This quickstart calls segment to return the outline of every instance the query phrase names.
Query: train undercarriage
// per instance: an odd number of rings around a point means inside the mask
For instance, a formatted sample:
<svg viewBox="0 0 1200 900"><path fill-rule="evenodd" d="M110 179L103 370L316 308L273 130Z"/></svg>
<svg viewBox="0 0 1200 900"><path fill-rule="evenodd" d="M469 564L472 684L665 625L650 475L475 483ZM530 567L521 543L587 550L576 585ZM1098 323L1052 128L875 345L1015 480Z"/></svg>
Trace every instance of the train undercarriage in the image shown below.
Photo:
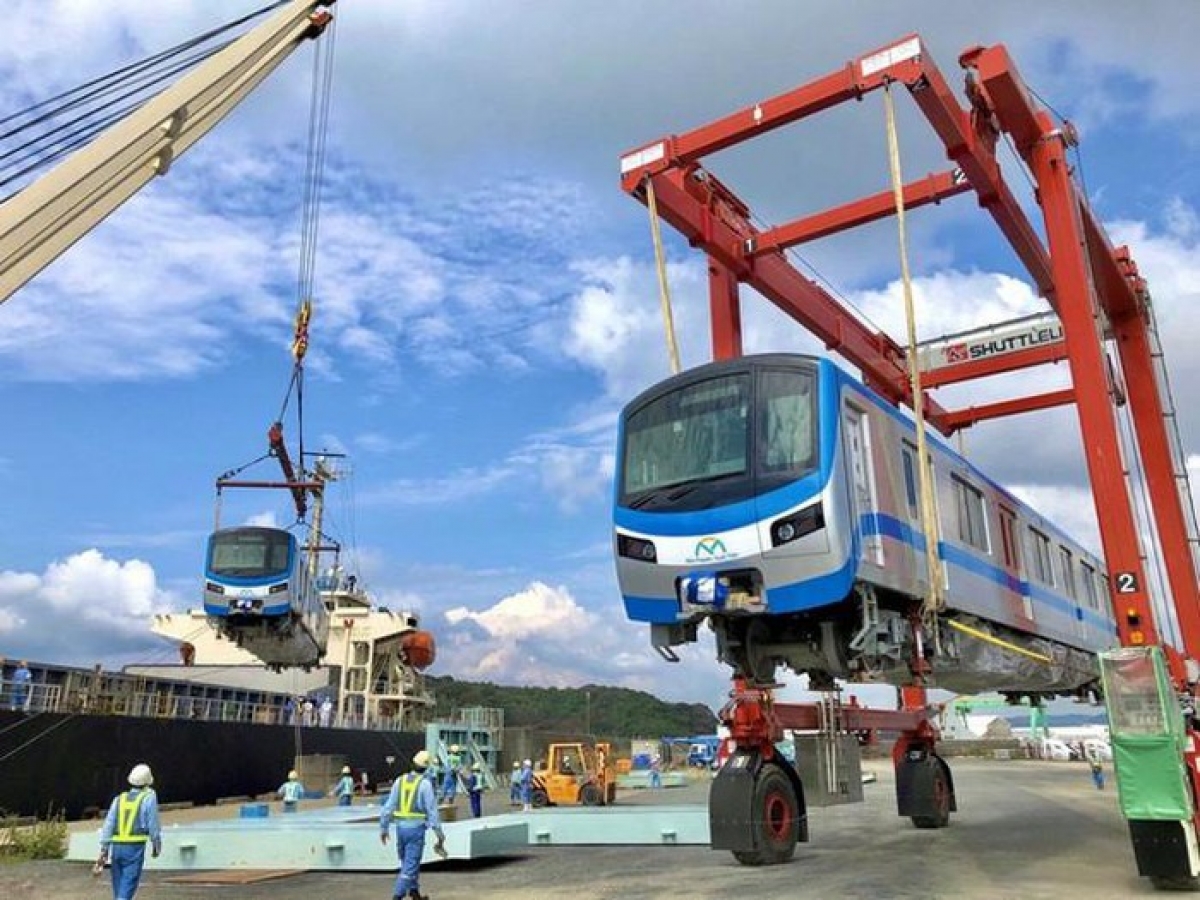
<svg viewBox="0 0 1200 900"><path fill-rule="evenodd" d="M869 741L881 732L893 737L892 758L896 779L897 813L919 828L945 828L957 806L952 773L936 749L938 734L925 693L929 686L961 692L996 691L1035 702L1062 695L1085 696L1096 694L1098 671L1092 654L959 613L936 616L927 627L917 606L903 598L877 598L870 586L859 586L841 612L787 616L713 615L706 619L716 635L719 658L735 670L730 698L720 717L736 747L718 773L710 797L710 825L714 849L728 849L745 865L785 863L808 837L806 789L795 766L778 751L777 744L789 731L807 733L820 757L858 751L858 744L839 740L848 734ZM900 688L900 710L881 710L839 701L837 682L893 684ZM775 700L776 674L782 665L808 677L811 690L827 693L821 703L782 703ZM685 638L697 622L672 633Z"/></svg>

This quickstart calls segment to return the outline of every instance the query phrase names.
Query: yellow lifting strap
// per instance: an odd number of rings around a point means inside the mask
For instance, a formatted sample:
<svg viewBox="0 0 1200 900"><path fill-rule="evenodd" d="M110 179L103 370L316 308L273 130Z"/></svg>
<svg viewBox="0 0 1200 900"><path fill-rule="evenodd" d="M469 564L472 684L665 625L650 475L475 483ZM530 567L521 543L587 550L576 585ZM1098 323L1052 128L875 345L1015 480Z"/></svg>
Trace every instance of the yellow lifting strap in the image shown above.
<svg viewBox="0 0 1200 900"><path fill-rule="evenodd" d="M655 253L657 274L660 292L660 301L664 322L669 358L672 374L677 374L681 369L679 353L674 326L666 268L665 253L662 241L653 180L647 176L645 181L647 204Z"/></svg>
<svg viewBox="0 0 1200 900"><path fill-rule="evenodd" d="M1049 664L1053 663L1053 659L1047 655L1028 650L1011 642L1003 640L980 630L952 620L947 620L945 624L976 639L1043 663Z"/></svg>
<svg viewBox="0 0 1200 900"><path fill-rule="evenodd" d="M309 325L312 313L312 303L311 298L305 298L301 303L296 313L294 336L291 349L292 354L297 364L301 363L307 351L309 342Z"/></svg>
<svg viewBox="0 0 1200 900"><path fill-rule="evenodd" d="M943 565L939 554L940 532L936 511L932 468L925 428L924 407L925 397L922 386L918 353L912 281L909 267L903 186L893 99L889 83L884 83L884 98L890 171L898 227L899 251L908 340L906 354L916 426L921 521L925 544L926 565L929 588L922 605L922 619L932 633L936 646L939 632L936 626L936 616L945 606Z"/></svg>

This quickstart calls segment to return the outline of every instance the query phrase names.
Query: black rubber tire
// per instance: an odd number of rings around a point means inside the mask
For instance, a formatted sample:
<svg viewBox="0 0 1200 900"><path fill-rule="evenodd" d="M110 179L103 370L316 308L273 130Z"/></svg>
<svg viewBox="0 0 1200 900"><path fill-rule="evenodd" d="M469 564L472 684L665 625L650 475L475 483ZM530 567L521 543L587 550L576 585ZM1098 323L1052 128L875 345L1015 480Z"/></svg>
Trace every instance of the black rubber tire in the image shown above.
<svg viewBox="0 0 1200 900"><path fill-rule="evenodd" d="M792 783L784 772L776 765L768 764L760 771L755 783L751 812L757 849L750 851L733 851L734 856L741 864L750 866L773 865L788 862L793 858L799 835L799 805Z"/></svg>
<svg viewBox="0 0 1200 900"><path fill-rule="evenodd" d="M928 816L911 816L912 825L919 829L935 829L947 827L949 823L950 813L950 786L944 770L941 765L935 765L932 784L936 813Z"/></svg>
<svg viewBox="0 0 1200 900"><path fill-rule="evenodd" d="M545 791L539 788L536 788L531 791L530 799L531 805L535 808L543 808L550 805L549 797Z"/></svg>
<svg viewBox="0 0 1200 900"><path fill-rule="evenodd" d="M588 783L581 786L579 798L582 805L589 806L598 806L603 804L603 796L599 787L593 783Z"/></svg>

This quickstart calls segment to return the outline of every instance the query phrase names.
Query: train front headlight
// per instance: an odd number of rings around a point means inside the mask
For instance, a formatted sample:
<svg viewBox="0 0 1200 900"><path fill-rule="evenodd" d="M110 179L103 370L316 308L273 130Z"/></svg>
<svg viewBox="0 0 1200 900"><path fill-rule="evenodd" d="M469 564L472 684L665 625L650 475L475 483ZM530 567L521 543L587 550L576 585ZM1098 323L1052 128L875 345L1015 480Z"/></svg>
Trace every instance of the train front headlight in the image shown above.
<svg viewBox="0 0 1200 900"><path fill-rule="evenodd" d="M268 590L269 594L276 594L286 592L289 588L289 582L284 582L270 586Z"/></svg>
<svg viewBox="0 0 1200 900"><path fill-rule="evenodd" d="M210 581L206 581L205 590L209 592L221 595L225 593L224 587Z"/></svg>
<svg viewBox="0 0 1200 900"><path fill-rule="evenodd" d="M658 560L654 542L625 535L618 535L617 546L619 555L626 558L646 562L654 563Z"/></svg>
<svg viewBox="0 0 1200 900"><path fill-rule="evenodd" d="M825 527L825 523L822 504L819 502L772 523L770 530L773 547L777 547L794 541Z"/></svg>

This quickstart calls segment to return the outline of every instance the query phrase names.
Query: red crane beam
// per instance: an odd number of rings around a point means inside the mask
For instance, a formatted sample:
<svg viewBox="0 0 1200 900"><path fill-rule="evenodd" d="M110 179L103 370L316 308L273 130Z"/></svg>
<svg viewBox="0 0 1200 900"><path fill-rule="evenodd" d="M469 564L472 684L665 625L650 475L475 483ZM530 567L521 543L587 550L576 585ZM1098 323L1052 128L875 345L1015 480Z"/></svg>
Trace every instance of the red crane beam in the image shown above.
<svg viewBox="0 0 1200 900"><path fill-rule="evenodd" d="M1056 342L985 358L942 366L922 372L922 385L930 389L961 382L1015 371L1034 366L1061 361L1067 357L1066 342Z"/></svg>
<svg viewBox="0 0 1200 900"><path fill-rule="evenodd" d="M1074 402L1076 398L1074 389L1065 389L1037 395L995 402L952 411L948 415L948 420L953 428L966 428L981 421L1052 408Z"/></svg>

